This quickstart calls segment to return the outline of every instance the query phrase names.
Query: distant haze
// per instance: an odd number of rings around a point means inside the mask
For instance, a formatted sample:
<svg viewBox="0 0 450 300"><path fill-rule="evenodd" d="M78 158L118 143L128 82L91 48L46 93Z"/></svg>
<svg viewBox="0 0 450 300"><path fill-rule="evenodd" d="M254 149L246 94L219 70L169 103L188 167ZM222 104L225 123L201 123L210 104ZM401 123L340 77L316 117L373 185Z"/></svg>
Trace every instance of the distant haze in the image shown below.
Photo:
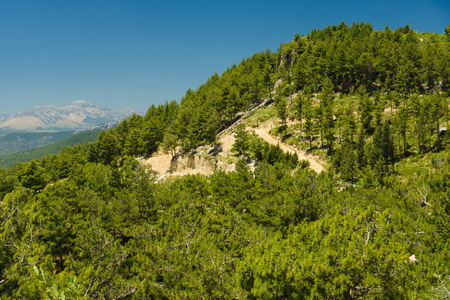
<svg viewBox="0 0 450 300"><path fill-rule="evenodd" d="M108 108L101 108L83 100L79 100L62 107L52 106L39 106L29 110L14 115L4 119L0 123L0 133L19 132L50 132L76 130L92 126L98 124L119 121L127 117L133 113L133 109L125 108L119 111L114 111Z"/></svg>

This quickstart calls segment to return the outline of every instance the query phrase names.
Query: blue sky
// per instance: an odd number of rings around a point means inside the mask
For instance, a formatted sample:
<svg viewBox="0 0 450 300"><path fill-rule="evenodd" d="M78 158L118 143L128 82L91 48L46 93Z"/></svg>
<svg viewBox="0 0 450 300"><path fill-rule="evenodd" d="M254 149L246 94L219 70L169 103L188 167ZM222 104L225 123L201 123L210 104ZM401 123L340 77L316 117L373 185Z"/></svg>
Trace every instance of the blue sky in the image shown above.
<svg viewBox="0 0 450 300"><path fill-rule="evenodd" d="M210 1L151 1L97 1L93 0L15 1L0 0L0 113L9 115L38 106L49 105L62 106L77 100L85 100L99 106L117 109L128 107L144 113L151 104L160 104L173 99L179 101L188 88L195 89L216 72L220 74L228 67L255 53L269 48L275 52L281 43L292 40L296 32L307 35L313 28L320 28L345 21L349 26L354 21L371 23L376 30L383 30L387 24L392 29L409 24L412 29L421 32L443 32L450 22L450 1L252 1Z"/></svg>

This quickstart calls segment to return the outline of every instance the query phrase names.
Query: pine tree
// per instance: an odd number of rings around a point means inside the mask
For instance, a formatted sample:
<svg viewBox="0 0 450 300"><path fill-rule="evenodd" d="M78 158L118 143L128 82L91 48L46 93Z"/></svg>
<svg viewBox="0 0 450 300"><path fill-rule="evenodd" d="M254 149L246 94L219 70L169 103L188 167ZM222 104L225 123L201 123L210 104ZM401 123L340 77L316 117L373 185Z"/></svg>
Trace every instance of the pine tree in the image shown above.
<svg viewBox="0 0 450 300"><path fill-rule="evenodd" d="M369 132L371 128L371 122L373 118L373 105L372 101L365 90L361 85L358 89L357 93L359 96L359 105L358 109L360 114L360 121L363 125L365 129Z"/></svg>
<svg viewBox="0 0 450 300"><path fill-rule="evenodd" d="M321 132L321 145L323 148L323 139L326 138L329 153L333 152L332 151L332 146L334 139L334 134L333 130L334 126L333 117L333 110L332 103L334 99L333 84L329 78L325 78L320 96L320 102L318 110L319 114L320 122L319 124Z"/></svg>
<svg viewBox="0 0 450 300"><path fill-rule="evenodd" d="M406 155L407 147L407 142L406 138L407 128L409 116L409 112L407 108L403 107L401 107L395 119L394 123L397 128L398 133L399 133L403 140L403 154Z"/></svg>
<svg viewBox="0 0 450 300"><path fill-rule="evenodd" d="M270 63L266 61L264 66L263 75L263 79L264 83L266 86L269 98L272 99L271 88L272 88L271 77L271 68Z"/></svg>
<svg viewBox="0 0 450 300"><path fill-rule="evenodd" d="M125 143L125 149L124 153L127 155L131 155L136 156L141 155L144 151L144 143L142 139L141 132L136 128L131 128L127 136Z"/></svg>
<svg viewBox="0 0 450 300"><path fill-rule="evenodd" d="M344 123L345 121L343 133L344 135L344 139L351 140L349 141L353 142L353 138L356 132L357 126L356 119L353 108L352 106L348 107L344 110Z"/></svg>
<svg viewBox="0 0 450 300"><path fill-rule="evenodd" d="M32 160L27 166L23 172L19 176L19 180L22 185L27 188L31 189L35 192L44 188L47 182L45 173L45 169L41 166L39 160Z"/></svg>
<svg viewBox="0 0 450 300"><path fill-rule="evenodd" d="M367 160L365 152L365 131L363 127L364 126L360 126L358 133L356 144L356 159L357 165L360 170L362 170L366 167L367 163Z"/></svg>
<svg viewBox="0 0 450 300"><path fill-rule="evenodd" d="M99 136L98 140L96 143L97 145L99 161L105 165L109 165L116 161L117 157L120 155L121 151L118 138L111 130L107 131L102 131Z"/></svg>
<svg viewBox="0 0 450 300"><path fill-rule="evenodd" d="M169 131L165 133L162 144L161 145L164 150L164 151L169 152L171 153L172 157L175 156L175 152L176 148L178 145L178 136L172 132L170 131Z"/></svg>
<svg viewBox="0 0 450 300"><path fill-rule="evenodd" d="M277 95L275 99L275 105L277 110L277 114L280 120L281 124L282 127L285 128L287 119L287 104L285 99L281 96Z"/></svg>
<svg viewBox="0 0 450 300"><path fill-rule="evenodd" d="M344 106L339 106L335 111L334 113L336 120L337 133L339 142L339 145L342 141L342 127L345 121L344 119L344 115L345 111L343 107Z"/></svg>
<svg viewBox="0 0 450 300"><path fill-rule="evenodd" d="M428 119L428 112L426 108L426 105L422 99L416 95L413 95L410 100L411 110L412 114L414 118L415 126L415 133L417 138L418 148L420 153L424 153L425 149L425 142L427 131L426 126Z"/></svg>
<svg viewBox="0 0 450 300"><path fill-rule="evenodd" d="M244 124L240 124L236 127L235 132L235 142L232 147L232 151L238 153L236 154L240 156L242 155L246 156L248 152L250 144L250 138L249 134L246 130Z"/></svg>
<svg viewBox="0 0 450 300"><path fill-rule="evenodd" d="M382 137L381 141L382 155L384 157L386 164L386 166L391 165L392 169L393 172L394 170L394 165L396 157L395 156L395 148L389 122L385 121L383 125Z"/></svg>
<svg viewBox="0 0 450 300"><path fill-rule="evenodd" d="M314 109L312 106L312 98L308 96L308 97L305 98L305 101L303 105L303 111L305 122L305 135L309 142L310 148L311 150L312 146L312 142L314 135L314 124L313 119L314 113Z"/></svg>
<svg viewBox="0 0 450 300"><path fill-rule="evenodd" d="M439 149L441 145L440 136L440 119L447 113L448 109L448 103L446 99L439 94L440 93L435 92L430 96L428 100L428 104L430 115L431 116L433 120L432 120L436 127L436 131L437 145Z"/></svg>
<svg viewBox="0 0 450 300"><path fill-rule="evenodd" d="M384 111L384 104L382 100L381 101L381 96L379 91L378 89L374 96L374 102L373 100L374 106L374 112L375 126L379 126L381 124L383 111Z"/></svg>
<svg viewBox="0 0 450 300"><path fill-rule="evenodd" d="M300 123L300 133L299 138L300 136L300 142L304 141L303 140L302 134L303 118L304 107L305 98L308 97L304 94L300 95L298 95L295 102L296 106L296 114L298 119Z"/></svg>
<svg viewBox="0 0 450 300"><path fill-rule="evenodd" d="M356 157L352 146L349 142L345 142L343 146L341 157L341 162L340 171L341 175L344 180L350 180L353 185L353 183L357 170Z"/></svg>

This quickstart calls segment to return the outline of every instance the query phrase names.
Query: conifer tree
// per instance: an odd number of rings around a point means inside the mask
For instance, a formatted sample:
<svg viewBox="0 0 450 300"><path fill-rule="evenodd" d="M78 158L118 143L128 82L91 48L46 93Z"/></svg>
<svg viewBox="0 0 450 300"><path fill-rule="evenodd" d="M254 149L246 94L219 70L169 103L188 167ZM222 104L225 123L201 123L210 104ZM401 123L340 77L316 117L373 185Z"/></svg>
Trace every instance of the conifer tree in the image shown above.
<svg viewBox="0 0 450 300"><path fill-rule="evenodd" d="M32 160L27 166L23 172L19 176L19 180L22 185L27 188L31 189L36 192L37 191L44 188L47 182L44 168L40 164L39 160Z"/></svg>
<svg viewBox="0 0 450 300"><path fill-rule="evenodd" d="M304 141L303 140L302 133L303 120L304 104L306 95L303 93L302 95L298 95L295 102L296 106L296 114L298 119L300 123L300 142Z"/></svg>
<svg viewBox="0 0 450 300"><path fill-rule="evenodd" d="M421 98L416 95L413 95L410 100L411 110L412 114L414 118L415 128L415 132L417 139L419 153L424 153L425 149L425 142L427 131L426 126L428 119L428 112L426 106L424 102Z"/></svg>
<svg viewBox="0 0 450 300"><path fill-rule="evenodd" d="M407 142L406 138L408 122L409 118L409 112L407 108L405 107L401 107L394 121L395 126L397 127L397 131L402 138L403 140L403 154L406 155L407 147Z"/></svg>
<svg viewBox="0 0 450 300"><path fill-rule="evenodd" d="M144 145L144 143L142 139L141 132L136 128L131 128L127 136L125 143L125 149L124 153L127 155L132 155L137 156L143 153Z"/></svg>
<svg viewBox="0 0 450 300"><path fill-rule="evenodd" d="M336 120L337 134L337 138L339 142L339 145L342 141L342 128L345 121L344 119L344 115L345 111L343 106L340 106L335 109L334 113Z"/></svg>
<svg viewBox="0 0 450 300"><path fill-rule="evenodd" d="M245 124L238 124L240 125L236 126L235 133L235 142L232 147L232 151L238 153L236 154L240 156L242 155L246 156L248 152L250 144L250 137L248 133L245 128Z"/></svg>
<svg viewBox="0 0 450 300"><path fill-rule="evenodd" d="M97 143L96 141L98 151L98 155L100 162L106 165L109 165L114 162L117 158L121 151L118 139L114 133L110 130L108 131L102 131L99 136Z"/></svg>
<svg viewBox="0 0 450 300"><path fill-rule="evenodd" d="M341 175L344 180L350 180L353 185L353 183L357 170L356 157L352 146L349 142L345 142L342 150L340 171Z"/></svg>
<svg viewBox="0 0 450 300"><path fill-rule="evenodd" d="M392 135L391 132L391 127L388 121L385 121L383 125L382 138L380 147L382 148L382 154L385 160L387 166L391 164L392 170L393 172L394 170L394 165L396 157L395 156L395 148Z"/></svg>
<svg viewBox="0 0 450 300"><path fill-rule="evenodd" d="M353 142L353 138L356 132L357 126L356 119L353 108L354 107L350 106L345 108L344 113L345 126L343 131L344 137L344 139L347 139Z"/></svg>
<svg viewBox="0 0 450 300"><path fill-rule="evenodd" d="M312 99L310 96L306 97L303 106L303 113L305 121L305 135L309 142L309 146L311 150L312 147L312 142L314 135L314 124L313 120L314 114L314 109L312 105Z"/></svg>
<svg viewBox="0 0 450 300"><path fill-rule="evenodd" d="M360 120L366 130L369 131L371 128L371 123L373 116L373 104L365 89L361 86L357 89L357 93L359 98L359 104L358 108L360 115Z"/></svg>
<svg viewBox="0 0 450 300"><path fill-rule="evenodd" d="M377 90L374 96L374 102L373 100L374 106L374 113L375 125L377 126L381 124L383 111L384 111L384 104L382 99L381 98L380 92L377 88Z"/></svg>
<svg viewBox="0 0 450 300"><path fill-rule="evenodd" d="M324 136L327 142L328 149L328 153L331 154L333 150L334 132L333 109L333 102L334 98L333 83L329 78L325 78L322 91L320 104L323 105L322 111L323 111L322 117L323 119L322 123Z"/></svg>
<svg viewBox="0 0 450 300"><path fill-rule="evenodd" d="M285 99L281 96L277 95L275 99L275 105L277 110L277 114L280 120L281 124L281 125L284 129L286 127L287 115L287 104Z"/></svg>
<svg viewBox="0 0 450 300"><path fill-rule="evenodd" d="M159 143L163 140L165 124L163 123L161 119L155 116L155 117L150 118L144 122L142 136L142 141L145 154L148 155L152 152L156 150Z"/></svg>
<svg viewBox="0 0 450 300"><path fill-rule="evenodd" d="M361 125L358 131L357 139L355 147L356 149L356 162L359 169L362 170L366 167L367 163L367 160L365 152L365 140L366 136L365 135L365 131L362 125Z"/></svg>
<svg viewBox="0 0 450 300"><path fill-rule="evenodd" d="M448 101L438 93L436 92L429 97L428 103L427 107L428 106L430 111L430 115L432 118L432 120L435 125L436 135L438 148L440 148L441 144L440 137L440 119L447 113L448 109Z"/></svg>
<svg viewBox="0 0 450 300"><path fill-rule="evenodd" d="M164 150L164 151L169 152L171 153L172 157L175 156L175 152L176 148L178 145L178 136L171 130L170 130L165 133L165 134L161 145Z"/></svg>
<svg viewBox="0 0 450 300"><path fill-rule="evenodd" d="M264 66L263 75L263 80L266 86L268 94L269 99L272 99L272 95L271 91L272 87L271 76L271 68L270 63L266 61Z"/></svg>

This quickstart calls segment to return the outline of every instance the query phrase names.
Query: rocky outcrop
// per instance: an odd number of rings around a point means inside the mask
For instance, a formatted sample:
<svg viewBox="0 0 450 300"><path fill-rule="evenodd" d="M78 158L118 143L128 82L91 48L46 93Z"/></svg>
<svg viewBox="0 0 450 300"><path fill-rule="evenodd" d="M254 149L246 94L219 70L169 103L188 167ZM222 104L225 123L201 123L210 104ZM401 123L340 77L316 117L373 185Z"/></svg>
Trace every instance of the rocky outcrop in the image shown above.
<svg viewBox="0 0 450 300"><path fill-rule="evenodd" d="M188 173L192 174L196 173L205 174L212 174L215 168L224 170L225 171L231 171L235 170L235 163L226 163L221 160L218 160L213 157L204 157L197 154L182 154L174 156L171 160L169 171L168 173L173 174L186 174Z"/></svg>

